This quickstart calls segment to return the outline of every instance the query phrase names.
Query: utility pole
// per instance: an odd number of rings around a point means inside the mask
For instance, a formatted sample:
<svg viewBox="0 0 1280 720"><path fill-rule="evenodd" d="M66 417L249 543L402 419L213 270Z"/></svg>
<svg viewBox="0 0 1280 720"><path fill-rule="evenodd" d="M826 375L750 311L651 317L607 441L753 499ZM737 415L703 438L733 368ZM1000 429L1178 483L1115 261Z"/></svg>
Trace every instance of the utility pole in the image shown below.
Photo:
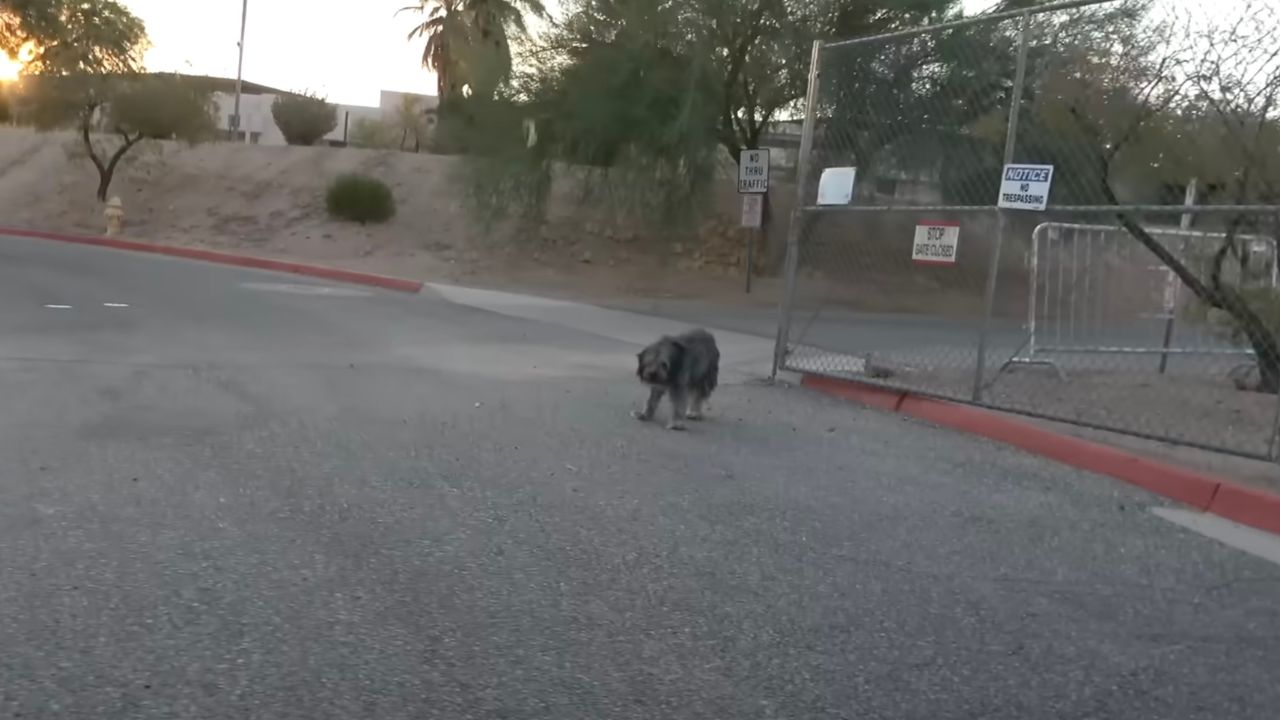
<svg viewBox="0 0 1280 720"><path fill-rule="evenodd" d="M232 126L230 130L231 138L235 139L235 133L241 128L241 105L244 44L248 0L242 0L242 14L238 47L238 61Z"/></svg>

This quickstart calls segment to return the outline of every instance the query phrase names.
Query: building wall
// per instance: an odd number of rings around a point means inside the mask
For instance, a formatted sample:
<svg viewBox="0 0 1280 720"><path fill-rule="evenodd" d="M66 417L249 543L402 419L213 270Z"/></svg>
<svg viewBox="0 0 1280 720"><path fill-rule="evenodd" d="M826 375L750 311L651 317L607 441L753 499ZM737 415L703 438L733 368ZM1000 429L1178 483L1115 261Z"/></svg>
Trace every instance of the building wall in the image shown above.
<svg viewBox="0 0 1280 720"><path fill-rule="evenodd" d="M339 143L346 141L347 133L361 119L393 121L405 97L411 98L423 112L433 111L438 105L438 98L433 96L403 93L383 90L380 95L379 107L338 104L337 109L338 124L334 131L325 136L324 141ZM287 145L271 114L271 106L277 96L273 94L242 94L241 99L241 130L247 133L247 141L254 144L271 145ZM217 107L218 128L229 133L236 98L233 93L217 92L212 95Z"/></svg>

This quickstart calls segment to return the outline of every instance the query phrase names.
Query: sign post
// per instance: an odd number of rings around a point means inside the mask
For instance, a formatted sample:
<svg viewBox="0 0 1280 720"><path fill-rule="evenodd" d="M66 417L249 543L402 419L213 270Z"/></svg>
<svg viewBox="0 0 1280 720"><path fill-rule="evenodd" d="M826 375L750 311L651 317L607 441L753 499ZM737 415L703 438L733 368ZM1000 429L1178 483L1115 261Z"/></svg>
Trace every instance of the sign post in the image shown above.
<svg viewBox="0 0 1280 720"><path fill-rule="evenodd" d="M770 164L770 151L766 149L745 149L740 151L738 167L738 191L743 196L742 219L741 223L746 232L746 285L745 292L749 294L751 289L754 260L754 250L757 238L763 233L764 206L769 186Z"/></svg>
<svg viewBox="0 0 1280 720"><path fill-rule="evenodd" d="M763 224L764 195L758 194L743 194L742 199L743 203L742 208L741 225L747 232L746 273L746 283L745 292L749 295L751 291L754 257L755 235L761 231Z"/></svg>

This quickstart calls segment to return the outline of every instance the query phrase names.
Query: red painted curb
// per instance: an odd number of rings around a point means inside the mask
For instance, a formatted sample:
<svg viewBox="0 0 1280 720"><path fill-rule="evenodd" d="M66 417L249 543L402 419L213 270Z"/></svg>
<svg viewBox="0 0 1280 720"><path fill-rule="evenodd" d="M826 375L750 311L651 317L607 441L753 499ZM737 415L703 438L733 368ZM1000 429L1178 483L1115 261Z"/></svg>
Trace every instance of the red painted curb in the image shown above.
<svg viewBox="0 0 1280 720"><path fill-rule="evenodd" d="M422 289L423 283L418 281L323 266L270 259L202 249L160 245L105 237L76 235L0 227L0 234L14 236L49 240L155 254L235 266L267 270L320 278L340 282L372 286L400 292L417 293Z"/></svg>
<svg viewBox="0 0 1280 720"><path fill-rule="evenodd" d="M802 385L816 389L826 393L867 405L895 412L899 411L907 395L903 392L890 390L863 384L839 380L823 376L804 374L802 378Z"/></svg>
<svg viewBox="0 0 1280 720"><path fill-rule="evenodd" d="M1280 534L1280 497L1257 489L1235 485L1224 481L1220 486L1209 508L1209 512L1231 519L1242 524Z"/></svg>
<svg viewBox="0 0 1280 720"><path fill-rule="evenodd" d="M1193 507L1257 529L1280 534L1280 496L1204 473L1152 460L1117 448L1059 433L983 409L881 388L856 381L803 374L802 385L838 397L885 409L1008 444L1077 468L1118 479Z"/></svg>

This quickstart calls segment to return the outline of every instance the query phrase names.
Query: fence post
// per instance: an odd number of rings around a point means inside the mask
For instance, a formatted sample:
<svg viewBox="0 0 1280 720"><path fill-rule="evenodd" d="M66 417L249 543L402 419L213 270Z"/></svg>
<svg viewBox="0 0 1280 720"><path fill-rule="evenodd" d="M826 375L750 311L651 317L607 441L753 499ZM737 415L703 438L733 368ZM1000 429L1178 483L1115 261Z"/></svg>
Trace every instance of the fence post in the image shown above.
<svg viewBox="0 0 1280 720"><path fill-rule="evenodd" d="M996 288L1003 242L1008 223L1007 210L997 209L998 219L995 245L992 250L985 290L984 311L979 333L975 373L972 394L973 402L980 403L982 399L986 353L995 300ZM1020 20L1019 41L1013 90L1010 105L1003 159L1003 166L1014 162L1020 111L1025 82L1029 39L1030 9L1022 13Z"/></svg>
<svg viewBox="0 0 1280 720"><path fill-rule="evenodd" d="M812 47L801 139L796 176L796 200L792 212L787 234L784 276L785 280L784 292L780 302L778 327L771 373L771 378L775 378L784 361L786 354L799 264L801 228L811 164L811 156L814 139L821 51L824 43L820 40L815 40Z"/></svg>
<svg viewBox="0 0 1280 720"><path fill-rule="evenodd" d="M1169 355L1168 351L1172 344L1176 318L1178 286L1180 282L1171 269L1166 267L1165 278L1166 287L1164 291L1163 301L1165 317L1165 324L1162 345L1163 351L1161 355L1158 370L1160 374L1165 374L1167 370ZM1198 178L1192 178L1186 189L1184 197L1184 206L1190 207L1196 205L1198 201ZM1193 222L1193 215L1189 212L1185 212L1180 219L1180 230L1189 231ZM1183 245L1185 250L1186 241L1184 238Z"/></svg>

